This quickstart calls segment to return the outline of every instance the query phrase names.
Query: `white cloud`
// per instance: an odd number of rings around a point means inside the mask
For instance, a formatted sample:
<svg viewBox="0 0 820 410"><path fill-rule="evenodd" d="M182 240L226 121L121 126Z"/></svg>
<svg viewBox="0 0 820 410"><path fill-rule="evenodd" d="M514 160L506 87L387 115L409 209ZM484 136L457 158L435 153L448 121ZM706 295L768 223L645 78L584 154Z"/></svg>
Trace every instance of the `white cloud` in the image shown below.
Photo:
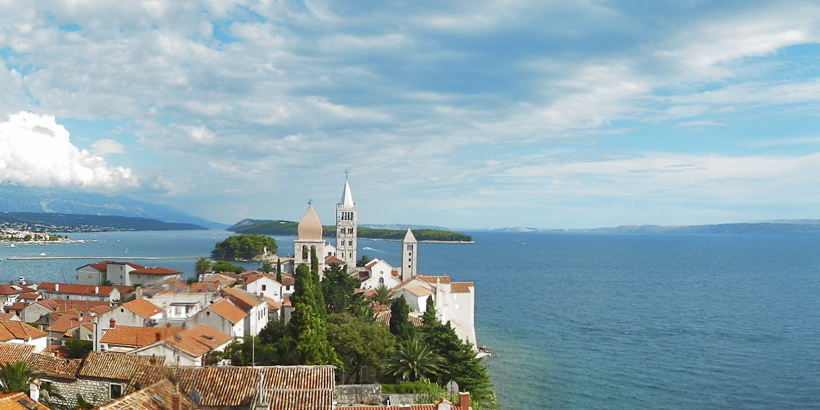
<svg viewBox="0 0 820 410"><path fill-rule="evenodd" d="M35 114L28 112L21 112L10 116L6 122L0 123L0 181L17 183L22 185L46 187L77 187L95 189L118 189L137 186L137 181L128 168L109 166L104 159L85 150L80 150L69 141L69 132L62 126L57 124L53 116ZM100 146L113 146L103 142Z"/></svg>
<svg viewBox="0 0 820 410"><path fill-rule="evenodd" d="M125 153L124 145L115 140L107 139L102 139L93 143L91 146L92 151L96 154L101 156L105 156L109 154L121 154Z"/></svg>

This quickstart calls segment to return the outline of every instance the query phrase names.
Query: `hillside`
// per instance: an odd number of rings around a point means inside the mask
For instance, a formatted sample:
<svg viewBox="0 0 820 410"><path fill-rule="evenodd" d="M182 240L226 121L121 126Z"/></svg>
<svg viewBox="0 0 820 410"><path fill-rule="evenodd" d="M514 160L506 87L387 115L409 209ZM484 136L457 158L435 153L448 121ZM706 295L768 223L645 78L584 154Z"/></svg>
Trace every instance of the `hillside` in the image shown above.
<svg viewBox="0 0 820 410"><path fill-rule="evenodd" d="M31 213L77 215L115 216L146 219L169 223L178 223L194 225L211 229L224 229L225 225L209 221L168 206L155 204L121 196L110 196L85 192L75 192L57 188L50 189L18 186L11 184L0 184L0 212L19 213Z"/></svg>
<svg viewBox="0 0 820 410"><path fill-rule="evenodd" d="M126 231L200 230L204 230L208 228L197 225L186 223L169 223L146 218L124 217L118 216L85 215L50 213L14 212L2 212L0 216L0 226L12 227L18 229L29 230L35 232L79 232Z"/></svg>
<svg viewBox="0 0 820 410"><path fill-rule="evenodd" d="M241 234L258 233L268 235L291 236L297 235L298 222L278 220L259 220L245 219L226 229ZM412 231L417 240L422 241L465 242L474 241L470 235L438 229L420 229ZM358 229L358 238L365 239L402 240L406 233L406 229L384 229L361 226ZM324 235L329 236L335 236L335 226L324 226Z"/></svg>

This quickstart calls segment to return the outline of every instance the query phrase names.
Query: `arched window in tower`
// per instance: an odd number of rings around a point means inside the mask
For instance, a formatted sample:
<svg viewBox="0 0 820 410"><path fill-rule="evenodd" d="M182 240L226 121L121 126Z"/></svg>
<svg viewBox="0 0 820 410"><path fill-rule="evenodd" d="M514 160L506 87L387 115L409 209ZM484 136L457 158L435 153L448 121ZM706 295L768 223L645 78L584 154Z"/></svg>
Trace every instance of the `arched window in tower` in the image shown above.
<svg viewBox="0 0 820 410"><path fill-rule="evenodd" d="M302 260L305 261L309 258L309 249L307 245L303 245L302 250Z"/></svg>

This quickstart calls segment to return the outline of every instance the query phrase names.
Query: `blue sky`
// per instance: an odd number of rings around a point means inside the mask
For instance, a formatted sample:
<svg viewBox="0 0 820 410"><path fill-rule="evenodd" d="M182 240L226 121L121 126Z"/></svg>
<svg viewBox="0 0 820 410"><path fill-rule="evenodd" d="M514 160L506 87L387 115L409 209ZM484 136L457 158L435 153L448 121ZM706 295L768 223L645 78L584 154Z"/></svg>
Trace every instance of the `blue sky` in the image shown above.
<svg viewBox="0 0 820 410"><path fill-rule="evenodd" d="M820 217L820 5L806 1L480 1L426 2L232 1L182 2L158 0L125 2L103 1L46 1L2 6L0 32L0 182L101 192L170 205L213 221L233 223L245 218L299 220L311 199L324 223L332 223L347 169L362 224L420 224L464 228L524 227L583 228L637 224L684 225Z"/></svg>

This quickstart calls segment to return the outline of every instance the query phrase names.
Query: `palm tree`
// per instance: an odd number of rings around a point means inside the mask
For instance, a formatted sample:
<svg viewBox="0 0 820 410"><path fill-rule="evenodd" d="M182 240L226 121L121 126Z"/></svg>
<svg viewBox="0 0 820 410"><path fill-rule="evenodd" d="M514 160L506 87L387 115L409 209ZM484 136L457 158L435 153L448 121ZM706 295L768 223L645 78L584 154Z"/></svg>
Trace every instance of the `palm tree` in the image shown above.
<svg viewBox="0 0 820 410"><path fill-rule="evenodd" d="M197 275L201 275L211 271L213 265L213 261L206 257L201 257L203 258L198 259L195 266L195 271Z"/></svg>
<svg viewBox="0 0 820 410"><path fill-rule="evenodd" d="M269 262L263 262L260 266L260 271L267 274L271 273L274 269L272 264Z"/></svg>
<svg viewBox="0 0 820 410"><path fill-rule="evenodd" d="M388 362L387 370L387 374L395 376L399 378L403 381L426 381L441 371L445 361L438 355L432 351L428 344L416 338L412 338L401 343Z"/></svg>
<svg viewBox="0 0 820 410"><path fill-rule="evenodd" d="M375 301L387 307L390 303L390 289L385 286L386 285L381 284L376 288Z"/></svg>
<svg viewBox="0 0 820 410"><path fill-rule="evenodd" d="M19 361L12 363L5 363L0 366L0 392L4 393L23 392L29 393L29 384L40 379L45 374L30 367L26 361ZM40 387L43 400L48 406L51 398L62 398L58 388L50 383L43 383ZM48 393L43 395L42 392Z"/></svg>

